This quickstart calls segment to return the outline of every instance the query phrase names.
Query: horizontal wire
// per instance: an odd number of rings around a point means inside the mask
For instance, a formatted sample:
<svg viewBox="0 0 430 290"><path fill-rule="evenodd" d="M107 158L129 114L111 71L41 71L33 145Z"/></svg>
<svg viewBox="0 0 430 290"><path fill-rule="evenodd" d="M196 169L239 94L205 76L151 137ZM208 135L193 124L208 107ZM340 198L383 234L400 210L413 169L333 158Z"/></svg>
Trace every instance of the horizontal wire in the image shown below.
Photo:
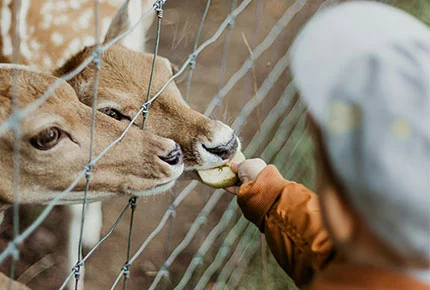
<svg viewBox="0 0 430 290"><path fill-rule="evenodd" d="M239 260L242 253L244 253L244 250L249 244L258 234L259 230L254 224L250 223L242 236L239 241L237 245L235 250L228 261L224 264L222 270L218 276L216 283L214 287L216 289L222 289L225 284L225 282L233 271L233 270L236 265L236 260Z"/></svg>
<svg viewBox="0 0 430 290"><path fill-rule="evenodd" d="M211 247L216 238L222 233L231 221L237 212L236 198L233 198L217 225L216 225L208 235L193 258L190 264L186 270L181 280L178 284L174 289L175 290L184 289L187 284L191 278L194 271L197 267L202 261L202 258L207 252Z"/></svg>
<svg viewBox="0 0 430 290"><path fill-rule="evenodd" d="M117 219L106 234L94 245L81 261L81 263L84 263L95 251L113 232L120 222L128 209L131 205L131 200L129 200L129 201L123 209ZM62 285L59 289L60 290L64 289L67 284L72 277L73 277L74 271L72 270L69 275L65 280Z"/></svg>
<svg viewBox="0 0 430 290"><path fill-rule="evenodd" d="M254 226L242 215L237 222L230 231L227 235L224 241L218 251L212 263L210 264L201 277L194 289L205 289L205 288L213 274L217 271L219 267L221 267L223 262L227 256L230 251L230 249L236 241L240 235L245 229L247 225Z"/></svg>
<svg viewBox="0 0 430 290"><path fill-rule="evenodd" d="M200 226L206 223L206 219L208 215L217 204L220 199L223 195L225 193L224 190L216 190L214 194L212 194L210 198L193 223L187 233L185 237L180 244L176 247L172 253L165 262L157 274L154 280L149 289L150 290L154 290L169 267L173 263L177 257L191 242L198 230L199 230Z"/></svg>
<svg viewBox="0 0 430 290"><path fill-rule="evenodd" d="M286 26L290 23L291 19L302 9L307 2L307 0L298 0L292 4L278 21L263 41L258 44L256 48L252 51L251 55L245 60L241 67L227 82L221 90L219 90L207 107L205 111L205 115L209 115L212 113L216 106L238 82L252 67L252 63L265 51L270 47L278 37L284 30Z"/></svg>

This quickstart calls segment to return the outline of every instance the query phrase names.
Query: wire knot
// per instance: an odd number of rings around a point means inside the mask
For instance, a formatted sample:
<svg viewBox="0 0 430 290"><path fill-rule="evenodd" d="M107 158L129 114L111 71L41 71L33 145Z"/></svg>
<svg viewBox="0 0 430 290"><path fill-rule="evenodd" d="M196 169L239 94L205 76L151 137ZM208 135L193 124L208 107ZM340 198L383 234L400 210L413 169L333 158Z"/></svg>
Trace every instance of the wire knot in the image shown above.
<svg viewBox="0 0 430 290"><path fill-rule="evenodd" d="M228 18L228 25L230 29L234 26L236 16L233 15L229 15Z"/></svg>
<svg viewBox="0 0 430 290"><path fill-rule="evenodd" d="M195 263L197 264L201 264L203 261L203 257L201 253L197 253L194 258Z"/></svg>
<svg viewBox="0 0 430 290"><path fill-rule="evenodd" d="M174 205L170 205L168 209L169 215L173 217L177 216L176 215L176 209Z"/></svg>
<svg viewBox="0 0 430 290"><path fill-rule="evenodd" d="M93 165L92 164L88 164L84 167L85 171L85 176L87 180L91 180L92 176L93 176L92 169Z"/></svg>
<svg viewBox="0 0 430 290"><path fill-rule="evenodd" d="M15 242L13 241L9 243L5 251L9 252L13 259L14 260L16 261L19 260L20 251L19 250Z"/></svg>
<svg viewBox="0 0 430 290"><path fill-rule="evenodd" d="M169 273L168 267L165 263L161 268L162 275L165 277L168 277Z"/></svg>
<svg viewBox="0 0 430 290"><path fill-rule="evenodd" d="M130 264L128 263L126 263L122 268L123 274L126 279L129 278L130 274L129 268Z"/></svg>
<svg viewBox="0 0 430 290"><path fill-rule="evenodd" d="M207 220L207 217L205 215L201 214L200 214L198 218L199 222L202 224L206 224Z"/></svg>
<svg viewBox="0 0 430 290"><path fill-rule="evenodd" d="M144 117L145 118L146 118L149 112L149 107L151 103L149 102L144 103L141 107L141 110Z"/></svg>
<svg viewBox="0 0 430 290"><path fill-rule="evenodd" d="M101 47L97 47L93 52L93 58L94 56L93 62L97 70L100 70L101 68L101 56L103 52L103 51Z"/></svg>
<svg viewBox="0 0 430 290"><path fill-rule="evenodd" d="M189 58L189 65L191 70L195 70L194 69L196 65L196 54L194 53L190 55Z"/></svg>
<svg viewBox="0 0 430 290"><path fill-rule="evenodd" d="M159 0L154 3L153 8L157 13L158 18L163 18L163 5L165 4L166 0Z"/></svg>
<svg viewBox="0 0 430 290"><path fill-rule="evenodd" d="M137 203L137 197L131 197L129 203L130 201L132 211L134 211L136 209Z"/></svg>
<svg viewBox="0 0 430 290"><path fill-rule="evenodd" d="M81 266L77 265L73 267L72 270L74 273L75 279L79 279L81 275L80 268L80 267Z"/></svg>

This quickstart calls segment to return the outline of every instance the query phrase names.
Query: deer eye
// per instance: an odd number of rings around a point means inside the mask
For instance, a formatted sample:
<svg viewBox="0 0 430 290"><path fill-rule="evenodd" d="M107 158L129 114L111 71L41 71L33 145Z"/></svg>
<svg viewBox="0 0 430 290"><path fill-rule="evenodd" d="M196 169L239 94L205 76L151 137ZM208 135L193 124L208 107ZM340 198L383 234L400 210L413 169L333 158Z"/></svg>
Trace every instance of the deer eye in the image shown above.
<svg viewBox="0 0 430 290"><path fill-rule="evenodd" d="M120 121L125 120L131 121L131 118L122 114L117 110L109 107L107 107L99 109L99 111L105 114L110 117Z"/></svg>
<svg viewBox="0 0 430 290"><path fill-rule="evenodd" d="M107 115L112 118L116 119L117 120L121 120L122 118L122 114L118 111L115 109L108 107L104 108L99 109L99 111Z"/></svg>
<svg viewBox="0 0 430 290"><path fill-rule="evenodd" d="M58 144L61 139L63 133L59 128L55 127L51 127L44 130L40 132L35 136L30 139L30 144L34 147L39 150L47 150L51 149Z"/></svg>

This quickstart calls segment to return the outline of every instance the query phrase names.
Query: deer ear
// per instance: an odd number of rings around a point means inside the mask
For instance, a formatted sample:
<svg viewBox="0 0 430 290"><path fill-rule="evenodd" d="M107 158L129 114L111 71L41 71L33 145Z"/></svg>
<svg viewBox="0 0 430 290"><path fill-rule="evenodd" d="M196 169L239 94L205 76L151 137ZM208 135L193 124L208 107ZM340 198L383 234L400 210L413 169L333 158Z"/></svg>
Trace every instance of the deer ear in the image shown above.
<svg viewBox="0 0 430 290"><path fill-rule="evenodd" d="M109 27L107 32L103 43L105 44L110 41L114 39L118 36L127 31L130 27L130 23L128 11L128 6L130 1L129 0L124 2L115 15Z"/></svg>

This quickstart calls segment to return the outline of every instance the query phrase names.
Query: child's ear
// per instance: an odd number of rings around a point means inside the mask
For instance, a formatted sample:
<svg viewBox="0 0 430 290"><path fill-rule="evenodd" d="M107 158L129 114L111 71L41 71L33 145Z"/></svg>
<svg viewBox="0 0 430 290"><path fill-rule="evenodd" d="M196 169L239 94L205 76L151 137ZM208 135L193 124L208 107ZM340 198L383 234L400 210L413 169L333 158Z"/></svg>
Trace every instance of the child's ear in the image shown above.
<svg viewBox="0 0 430 290"><path fill-rule="evenodd" d="M115 15L109 27L104 40L103 43L104 44L114 39L120 35L126 32L130 27L130 21L128 11L128 6L130 1L129 0L124 2Z"/></svg>

